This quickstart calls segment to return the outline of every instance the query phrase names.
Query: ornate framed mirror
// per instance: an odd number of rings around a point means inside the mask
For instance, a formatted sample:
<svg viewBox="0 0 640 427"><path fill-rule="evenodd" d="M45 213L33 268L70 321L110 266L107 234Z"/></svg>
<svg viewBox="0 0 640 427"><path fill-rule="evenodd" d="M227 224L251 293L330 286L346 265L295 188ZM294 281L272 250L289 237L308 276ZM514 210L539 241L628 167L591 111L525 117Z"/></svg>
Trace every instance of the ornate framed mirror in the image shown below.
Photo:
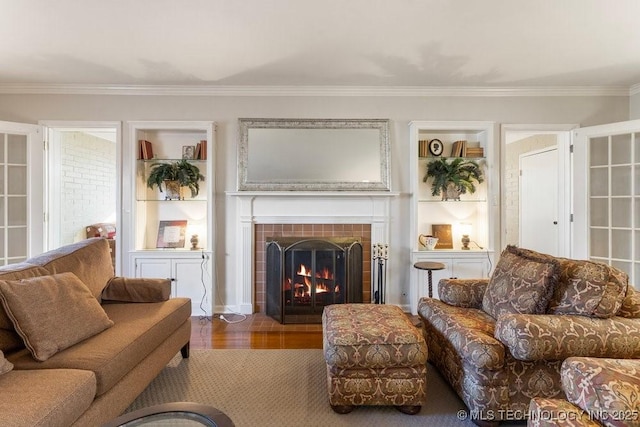
<svg viewBox="0 0 640 427"><path fill-rule="evenodd" d="M240 118L239 122L238 187L240 191L390 191L389 168L389 119L256 119Z"/></svg>

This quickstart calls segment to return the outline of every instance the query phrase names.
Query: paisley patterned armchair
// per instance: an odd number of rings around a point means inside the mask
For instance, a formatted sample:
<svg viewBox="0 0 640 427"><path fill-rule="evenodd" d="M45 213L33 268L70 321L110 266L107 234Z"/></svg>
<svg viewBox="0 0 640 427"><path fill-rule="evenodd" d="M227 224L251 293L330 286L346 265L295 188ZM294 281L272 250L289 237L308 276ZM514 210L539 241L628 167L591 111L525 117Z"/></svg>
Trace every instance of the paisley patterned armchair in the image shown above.
<svg viewBox="0 0 640 427"><path fill-rule="evenodd" d="M551 427L555 426L572 427L590 427L594 426L627 427L640 425L640 359L618 359L571 357L564 361L561 370L562 385L567 399L555 399L535 398L531 401L528 427Z"/></svg>
<svg viewBox="0 0 640 427"><path fill-rule="evenodd" d="M528 419L530 400L535 397L552 399L564 396L560 373L563 361L572 356L630 359L640 358L640 294L629 285L626 273L601 263L557 258L509 245L503 252L490 279L472 280L444 279L439 282L440 299L422 298L418 304L418 312L422 320L423 331L429 350L429 358L469 408L469 417L478 425L497 425L499 421Z"/></svg>

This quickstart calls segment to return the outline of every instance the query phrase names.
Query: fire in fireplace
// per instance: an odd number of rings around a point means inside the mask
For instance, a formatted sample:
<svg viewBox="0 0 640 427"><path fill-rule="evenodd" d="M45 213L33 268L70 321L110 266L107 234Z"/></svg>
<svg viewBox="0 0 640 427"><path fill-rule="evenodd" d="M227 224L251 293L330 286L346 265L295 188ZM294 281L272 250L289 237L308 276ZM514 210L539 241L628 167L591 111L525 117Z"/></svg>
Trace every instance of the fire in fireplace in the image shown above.
<svg viewBox="0 0 640 427"><path fill-rule="evenodd" d="M323 309L325 305L353 302L362 302L362 244L358 238L329 238L275 237L266 239L266 310L267 314L282 323L320 323Z"/></svg>

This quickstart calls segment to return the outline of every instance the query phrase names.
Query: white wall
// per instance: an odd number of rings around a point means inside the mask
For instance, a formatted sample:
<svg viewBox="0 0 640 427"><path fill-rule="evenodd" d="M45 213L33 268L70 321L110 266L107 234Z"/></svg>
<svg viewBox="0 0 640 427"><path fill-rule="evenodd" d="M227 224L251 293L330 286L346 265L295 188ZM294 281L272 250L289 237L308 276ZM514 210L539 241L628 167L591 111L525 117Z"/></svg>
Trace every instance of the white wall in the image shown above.
<svg viewBox="0 0 640 427"><path fill-rule="evenodd" d="M629 97L402 97L364 96L360 97L320 96L135 96L115 95L111 96L65 95L0 95L0 120L35 123L39 120L110 121L151 120L212 120L217 122L216 204L218 217L216 250L217 278L221 296L227 304L235 304L238 285L233 276L236 261L230 254L235 254L235 200L225 197L225 191L235 191L237 182L236 151L238 139L237 118L265 117L282 118L385 118L391 119L391 177L393 190L402 194L391 202L392 223L388 272L390 276L388 302L396 304L410 304L402 294L409 295L410 251L415 236L409 236L409 178L408 174L409 154L408 122L414 120L480 120L494 121L500 124L551 124L578 123L582 125L591 125L628 120L630 104Z"/></svg>

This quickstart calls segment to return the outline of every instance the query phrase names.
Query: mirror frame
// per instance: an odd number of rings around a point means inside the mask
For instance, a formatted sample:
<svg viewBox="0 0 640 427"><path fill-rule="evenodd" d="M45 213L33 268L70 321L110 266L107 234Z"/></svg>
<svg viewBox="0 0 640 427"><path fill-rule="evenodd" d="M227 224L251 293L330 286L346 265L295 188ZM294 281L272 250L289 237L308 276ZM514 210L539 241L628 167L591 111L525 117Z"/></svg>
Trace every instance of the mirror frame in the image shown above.
<svg viewBox="0 0 640 427"><path fill-rule="evenodd" d="M390 191L390 160L389 119L288 119L240 118L239 123L238 174L238 191ZM380 181L363 182L359 181L322 181L304 182L271 180L249 181L249 129L378 129L379 135L377 147L371 148L378 151L380 158Z"/></svg>

